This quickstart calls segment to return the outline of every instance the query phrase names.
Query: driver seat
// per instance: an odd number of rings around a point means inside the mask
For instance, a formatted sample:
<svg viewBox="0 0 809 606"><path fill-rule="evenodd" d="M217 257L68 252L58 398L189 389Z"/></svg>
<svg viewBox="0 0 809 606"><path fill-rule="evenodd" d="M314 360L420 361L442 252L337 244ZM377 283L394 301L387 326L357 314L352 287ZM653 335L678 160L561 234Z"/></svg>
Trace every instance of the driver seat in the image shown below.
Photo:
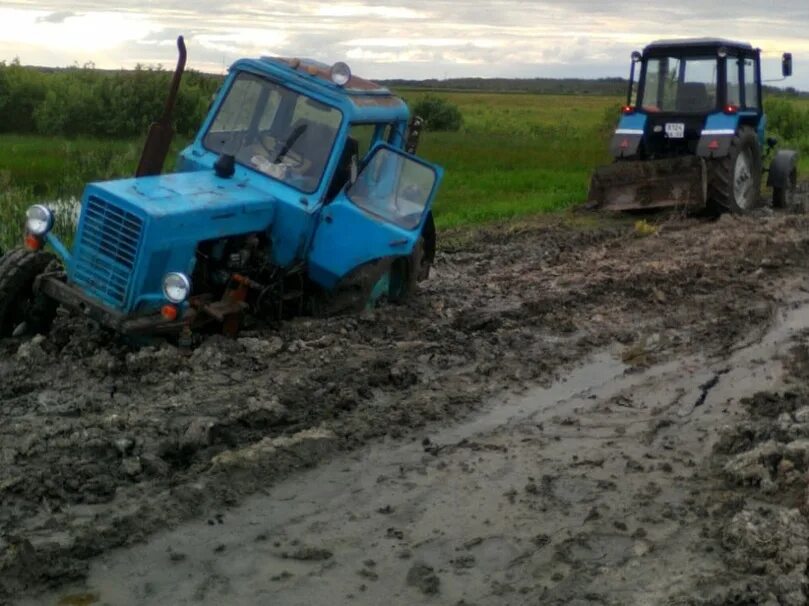
<svg viewBox="0 0 809 606"><path fill-rule="evenodd" d="M677 91L676 106L677 111L689 113L700 113L708 111L712 109L712 104L705 84L701 82L684 82L679 87Z"/></svg>

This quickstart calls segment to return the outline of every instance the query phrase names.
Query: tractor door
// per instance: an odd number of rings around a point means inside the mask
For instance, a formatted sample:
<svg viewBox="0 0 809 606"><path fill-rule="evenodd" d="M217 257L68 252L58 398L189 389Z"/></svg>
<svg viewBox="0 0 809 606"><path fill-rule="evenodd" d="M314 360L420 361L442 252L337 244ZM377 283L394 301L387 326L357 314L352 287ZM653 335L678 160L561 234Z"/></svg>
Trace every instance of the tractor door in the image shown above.
<svg viewBox="0 0 809 606"><path fill-rule="evenodd" d="M309 273L312 280L330 290L345 276L369 262L388 258L405 257L411 254L419 238L442 176L440 168L387 144L378 144L367 157L355 181L347 185L332 202L322 209L309 257Z"/></svg>

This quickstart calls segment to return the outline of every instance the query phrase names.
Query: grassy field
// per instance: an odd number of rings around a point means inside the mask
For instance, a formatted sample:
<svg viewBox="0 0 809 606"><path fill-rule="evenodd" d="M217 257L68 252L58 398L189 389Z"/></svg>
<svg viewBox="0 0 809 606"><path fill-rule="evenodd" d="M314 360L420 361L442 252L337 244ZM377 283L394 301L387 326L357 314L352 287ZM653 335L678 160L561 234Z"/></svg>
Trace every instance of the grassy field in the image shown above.
<svg viewBox="0 0 809 606"><path fill-rule="evenodd" d="M621 100L613 97L455 92L441 92L440 96L448 99L462 109L464 128L458 133L424 133L419 153L445 167L446 176L436 204L436 216L439 227L450 227L560 210L585 199L590 173L595 166L610 161L606 147L616 121ZM133 174L143 140L97 140L1 135L0 140L0 246L17 241L22 210L31 200L63 198L79 195L85 182ZM423 91L405 90L400 92L412 105L424 95ZM809 175L809 153L801 161L802 175ZM809 102L796 102L804 110L809 109Z"/></svg>
<svg viewBox="0 0 809 606"><path fill-rule="evenodd" d="M458 133L425 133L419 153L445 167L446 175L436 206L436 217L440 228L558 210L583 200L586 195L590 172L594 166L608 161L607 144L610 128L614 126L620 101L609 97L583 97L520 94L448 93L442 95L458 105L464 115L464 129ZM403 95L409 103L416 102L424 93L404 91Z"/></svg>

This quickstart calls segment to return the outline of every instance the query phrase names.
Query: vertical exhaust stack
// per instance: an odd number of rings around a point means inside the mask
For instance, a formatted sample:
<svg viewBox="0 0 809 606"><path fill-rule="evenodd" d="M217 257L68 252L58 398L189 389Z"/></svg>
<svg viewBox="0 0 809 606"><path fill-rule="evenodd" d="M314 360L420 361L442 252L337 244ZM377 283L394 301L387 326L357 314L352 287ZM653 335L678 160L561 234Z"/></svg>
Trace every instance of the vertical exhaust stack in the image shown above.
<svg viewBox="0 0 809 606"><path fill-rule="evenodd" d="M183 36L178 36L177 43L179 55L177 64L170 87L163 115L159 121L151 124L135 176L140 177L160 174L169 151L174 133L171 123L172 115L176 101L182 75L186 64L187 54Z"/></svg>

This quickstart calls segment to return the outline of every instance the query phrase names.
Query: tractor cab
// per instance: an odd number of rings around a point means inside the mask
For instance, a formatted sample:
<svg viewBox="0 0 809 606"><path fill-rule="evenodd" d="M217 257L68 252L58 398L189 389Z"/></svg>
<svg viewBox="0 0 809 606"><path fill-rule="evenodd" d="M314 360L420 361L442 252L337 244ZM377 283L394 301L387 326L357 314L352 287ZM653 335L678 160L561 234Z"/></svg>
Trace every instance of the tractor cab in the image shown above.
<svg viewBox="0 0 809 606"><path fill-rule="evenodd" d="M695 153L704 131L723 131L740 122L752 126L758 133L762 115L761 100L760 51L749 44L719 39L698 39L675 41L658 41L647 46L643 53L633 57L633 65L640 63L639 82L632 82L627 105L623 114L643 116L650 132L643 142L643 153L652 158ZM618 146L618 155L625 158L630 150ZM763 137L763 128L759 134Z"/></svg>
<svg viewBox="0 0 809 606"><path fill-rule="evenodd" d="M766 137L761 70L761 50L747 43L715 38L662 40L651 43L641 52L632 52L628 94L609 148L616 164L596 170L591 183L589 200L592 206L621 210L668 207L710 208L716 211L746 212L759 205L759 192L764 159L773 146ZM777 205L795 190L797 153L781 149L773 160L768 177ZM789 53L783 55L782 70L784 79L792 74L792 57Z"/></svg>
<svg viewBox="0 0 809 606"><path fill-rule="evenodd" d="M238 60L231 68L194 140L180 153L175 173L161 173L171 137L170 114L185 61L185 46L179 38L180 57L162 122L152 125L136 177L88 184L83 195L80 217L69 249L53 232L53 210L38 204L28 211L26 250L20 249L0 259L0 275L13 274L23 293L0 293L0 336L27 330L41 331L61 303L123 333L189 333L209 324L234 335L245 320L276 320L300 313L332 313L369 306L383 299L399 301L413 293L417 281L427 277L435 252L435 230L431 209L443 170L415 156L421 125L401 99L376 83L353 76L344 62L329 66L311 60L270 57ZM3 306L9 297L27 301L26 305Z"/></svg>

